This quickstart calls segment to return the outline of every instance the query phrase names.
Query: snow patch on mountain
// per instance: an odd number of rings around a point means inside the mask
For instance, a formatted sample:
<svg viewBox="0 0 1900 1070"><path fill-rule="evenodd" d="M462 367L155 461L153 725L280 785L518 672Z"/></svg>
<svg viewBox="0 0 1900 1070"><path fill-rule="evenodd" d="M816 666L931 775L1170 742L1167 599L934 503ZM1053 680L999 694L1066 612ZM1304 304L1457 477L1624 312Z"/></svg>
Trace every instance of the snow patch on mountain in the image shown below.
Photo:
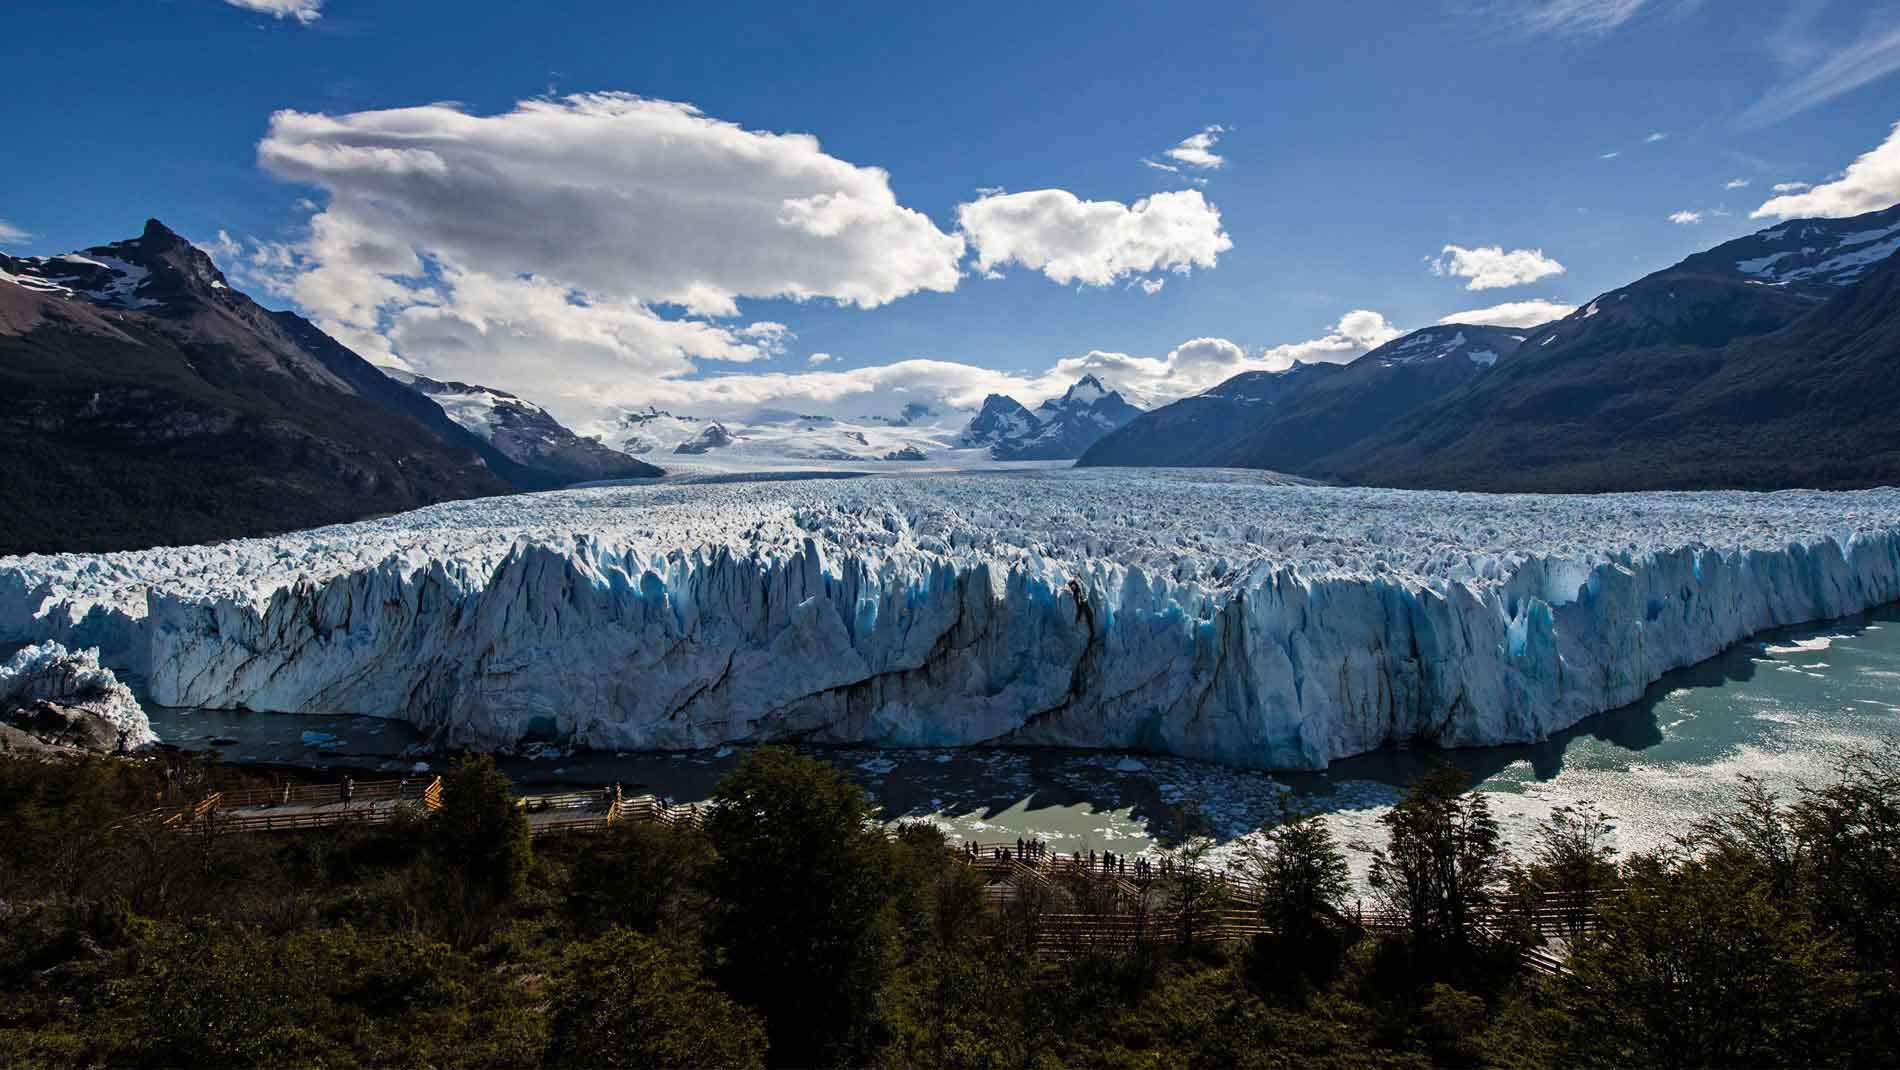
<svg viewBox="0 0 1900 1070"><path fill-rule="evenodd" d="M598 488L446 504L391 517L272 538L104 555L38 555L0 560L0 639L99 646L112 666L147 674L155 702L287 713L356 713L407 720L454 742L500 747L543 738L605 748L683 748L765 738L890 745L1042 744L1151 750L1269 768L1310 768L1384 745L1420 741L1450 746L1530 741L1638 697L1650 681L1764 629L1843 615L1900 598L1900 491L1584 495L1481 495L1279 485L1258 472L1074 469L1036 473Z"/></svg>
<svg viewBox="0 0 1900 1070"><path fill-rule="evenodd" d="M1734 270L1762 284L1776 286L1844 287L1858 281L1870 267L1900 252L1900 205L1887 211L1845 220L1809 220L1764 231L1730 244L1761 254L1734 259ZM1870 227L1863 225L1870 220L1882 224Z"/></svg>

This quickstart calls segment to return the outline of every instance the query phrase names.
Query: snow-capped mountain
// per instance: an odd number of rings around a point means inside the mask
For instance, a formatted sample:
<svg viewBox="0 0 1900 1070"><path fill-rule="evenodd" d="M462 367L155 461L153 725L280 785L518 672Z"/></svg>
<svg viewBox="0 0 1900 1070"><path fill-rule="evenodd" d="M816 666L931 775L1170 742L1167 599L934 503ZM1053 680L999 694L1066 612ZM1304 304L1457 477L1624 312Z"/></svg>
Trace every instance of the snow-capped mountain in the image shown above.
<svg viewBox="0 0 1900 1070"><path fill-rule="evenodd" d="M959 438L965 447L986 449L996 460L1055 460L1075 458L1101 438L1139 416L1142 412L1093 375L1084 375L1060 397L1046 400L1033 412L1007 396L991 394Z"/></svg>
<svg viewBox="0 0 1900 1070"><path fill-rule="evenodd" d="M1900 287L1900 206L1847 219L1791 221L1718 246L1595 299L1563 319L1536 329L1511 358L1468 386L1416 411L1373 438L1318 462L1308 474L1377 485L1472 489L1585 491L1719 487L1829 487L1900 481Z"/></svg>
<svg viewBox="0 0 1900 1070"><path fill-rule="evenodd" d="M985 399L978 413L966 427L959 440L960 444L968 448L990 449L1011 442L1022 441L1033 435L1040 427L1040 422L1034 413L1013 398L1000 394L990 394Z"/></svg>
<svg viewBox="0 0 1900 1070"><path fill-rule="evenodd" d="M1523 330L1463 324L1428 327L1402 336L1346 364L1295 364L1281 372L1243 372L1201 394L1149 412L1093 445L1077 462L1084 465L1155 465L1251 467L1298 473L1317 458L1378 432L1392 420L1480 376L1517 349L1527 335Z"/></svg>
<svg viewBox="0 0 1900 1070"><path fill-rule="evenodd" d="M660 469L570 431L544 409L507 391L456 381L444 381L385 366L384 373L433 401L455 422L519 464L548 473L554 479L564 483L662 475Z"/></svg>
<svg viewBox="0 0 1900 1070"><path fill-rule="evenodd" d="M712 422L703 427L697 435L676 445L673 452L687 455L704 454L710 451L731 446L736 440L732 433L720 423Z"/></svg>
<svg viewBox="0 0 1900 1070"><path fill-rule="evenodd" d="M1863 278L1867 271L1900 250L1900 204L1884 210L1845 219L1804 219L1765 229L1686 259L1676 270L1735 273L1754 284L1777 287L1826 296Z"/></svg>
<svg viewBox="0 0 1900 1070"><path fill-rule="evenodd" d="M9 501L36 503L0 519L0 551L138 547L303 527L513 489L503 458L425 399L400 385L296 315L264 309L231 287L207 255L154 219L139 237L53 257L0 257L0 461L0 482Z"/></svg>

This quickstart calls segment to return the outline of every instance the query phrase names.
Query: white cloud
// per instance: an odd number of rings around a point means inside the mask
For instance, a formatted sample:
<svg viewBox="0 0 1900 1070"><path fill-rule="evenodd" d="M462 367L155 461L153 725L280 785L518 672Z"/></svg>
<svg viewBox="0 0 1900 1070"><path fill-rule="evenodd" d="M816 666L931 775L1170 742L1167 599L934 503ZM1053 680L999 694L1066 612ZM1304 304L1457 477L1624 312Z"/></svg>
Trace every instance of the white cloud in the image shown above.
<svg viewBox="0 0 1900 1070"><path fill-rule="evenodd" d="M1095 374L1139 405L1152 406L1200 392L1244 371L1281 371L1298 361L1308 363L1346 363L1404 333L1379 313L1362 309L1346 313L1327 333L1316 338L1253 351L1224 338L1199 338L1184 342L1160 359L1099 350L1063 359L1019 391L1004 391L1022 399L1057 395L1082 374Z"/></svg>
<svg viewBox="0 0 1900 1070"><path fill-rule="evenodd" d="M1740 121L1745 126L1760 126L1785 119L1900 70L1900 28L1886 22L1874 22L1870 31L1847 47L1834 51L1823 61L1798 77L1772 89L1743 113Z"/></svg>
<svg viewBox="0 0 1900 1070"><path fill-rule="evenodd" d="M291 18L306 25L315 21L320 17L323 0L225 0L226 4L252 11L271 15L277 19Z"/></svg>
<svg viewBox="0 0 1900 1070"><path fill-rule="evenodd" d="M5 219L0 219L0 244L11 244L24 242L32 238L32 234Z"/></svg>
<svg viewBox="0 0 1900 1070"><path fill-rule="evenodd" d="M1468 278L1466 290L1493 289L1527 284L1566 271L1562 264L1544 255L1540 249L1519 249L1507 251L1499 246L1470 248L1449 244L1443 247L1439 257L1430 261L1432 271L1435 275Z"/></svg>
<svg viewBox="0 0 1900 1070"><path fill-rule="evenodd" d="M1494 13L1523 32L1568 35L1610 32L1636 16L1646 6L1646 0L1527 0L1522 2L1493 5L1483 10Z"/></svg>
<svg viewBox="0 0 1900 1070"><path fill-rule="evenodd" d="M850 370L728 374L714 377L661 379L629 385L614 396L617 404L631 408L651 403L678 413L740 419L763 408L851 417L892 416L903 400L924 403L960 422L991 393L1002 393L1030 405L1060 394L1084 373L1097 375L1136 404L1150 407L1202 391L1243 371L1286 369L1294 360L1346 362L1402 333L1376 312L1355 309L1319 338L1254 351L1221 337L1186 340L1161 358L1098 350L1059 359L1037 374L1010 373L959 362L915 359ZM575 425L606 429L587 420L602 415L598 408L569 417Z"/></svg>
<svg viewBox="0 0 1900 1070"><path fill-rule="evenodd" d="M1533 327L1565 317L1575 311L1577 306L1540 299L1529 299L1459 312L1441 318L1438 322L1442 324L1460 323L1524 328Z"/></svg>
<svg viewBox="0 0 1900 1070"><path fill-rule="evenodd" d="M480 117L443 104L335 116L281 110L258 148L261 164L281 177L322 186L331 198L311 227L331 233L312 250L322 267L391 279L413 274L424 256L457 266L553 280L585 293L678 305L702 314L732 315L737 297L826 298L870 308L921 290L949 291L957 285L963 241L897 201L885 171L829 157L811 135L756 132L704 116L691 106L611 92L522 102L506 113Z"/></svg>
<svg viewBox="0 0 1900 1070"><path fill-rule="evenodd" d="M1140 280L1139 287L1145 294L1152 295L1157 293L1165 286L1166 278L1150 278Z"/></svg>
<svg viewBox="0 0 1900 1070"><path fill-rule="evenodd" d="M1698 224L1703 221L1704 213L1699 211L1680 210L1671 214L1668 218L1670 222L1680 225Z"/></svg>
<svg viewBox="0 0 1900 1070"><path fill-rule="evenodd" d="M1225 158L1212 150L1227 128L1213 123L1164 151L1162 155L1174 163L1169 164L1150 159L1144 160L1148 165L1164 170L1175 171L1182 167L1200 170L1217 169L1225 165Z"/></svg>
<svg viewBox="0 0 1900 1070"><path fill-rule="evenodd" d="M1664 132L1657 131L1649 134L1644 138L1645 143L1655 143L1660 142L1666 139L1668 135Z"/></svg>
<svg viewBox="0 0 1900 1070"><path fill-rule="evenodd" d="M1778 182L1771 187L1772 192L1778 194L1798 193L1813 188L1809 182Z"/></svg>
<svg viewBox="0 0 1900 1070"><path fill-rule="evenodd" d="M1751 213L1751 218L1846 217L1886 208L1900 201L1900 123L1895 123L1886 140L1851 163L1839 179L1772 198Z"/></svg>
<svg viewBox="0 0 1900 1070"><path fill-rule="evenodd" d="M791 333L781 324L716 322L737 315L743 297L821 298L868 309L922 290L949 291L958 285L965 242L897 201L886 172L828 156L810 135L761 133L706 117L689 105L607 93L524 102L501 114L480 117L443 104L341 115L278 112L258 150L262 166L283 177L323 188L328 202L308 222L308 237L295 244L252 242L243 256L225 247L235 278L301 305L324 330L371 358L534 395L561 413L642 397L651 383L694 375L704 362L753 362L781 353Z"/></svg>
<svg viewBox="0 0 1900 1070"><path fill-rule="evenodd" d="M1745 188L1750 185L1750 180L1745 178L1738 177L1730 180L1724 184L1724 190L1735 190Z"/></svg>
<svg viewBox="0 0 1900 1070"><path fill-rule="evenodd" d="M807 365L816 366L831 362L834 358L832 354L825 352L814 352L807 357Z"/></svg>
<svg viewBox="0 0 1900 1070"><path fill-rule="evenodd" d="M1186 274L1195 267L1214 268L1219 254L1232 248L1232 241L1222 229L1219 211L1197 190L1158 193L1129 205L1111 201L1082 201L1066 190L1047 189L1013 194L992 194L958 206L959 224L977 253L976 269L989 275L1010 262L1040 271L1055 282L1105 286L1130 275L1163 270Z"/></svg>
<svg viewBox="0 0 1900 1070"><path fill-rule="evenodd" d="M1612 151L1601 154L1599 158L1603 160L1612 160L1617 158L1620 156L1620 152L1616 151Z"/></svg>

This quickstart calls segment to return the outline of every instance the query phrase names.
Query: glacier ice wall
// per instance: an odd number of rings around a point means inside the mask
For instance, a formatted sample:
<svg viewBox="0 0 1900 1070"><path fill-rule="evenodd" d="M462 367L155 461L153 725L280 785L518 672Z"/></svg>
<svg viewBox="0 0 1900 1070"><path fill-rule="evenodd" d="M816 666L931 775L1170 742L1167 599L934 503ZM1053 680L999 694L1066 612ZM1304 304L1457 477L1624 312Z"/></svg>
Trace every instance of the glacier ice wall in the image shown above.
<svg viewBox="0 0 1900 1070"><path fill-rule="evenodd" d="M1388 744L1418 741L1454 746L1530 741L1637 698L1650 681L1765 629L1849 614L1900 598L1900 491L1507 496L1288 486L1240 473L1095 470L682 487L600 488L442 505L395 517L266 539L116 554L0 559L0 641L54 640L100 647L109 664L144 674L158 704L403 718L456 743L499 747L542 737L614 749L686 748L757 739L914 746L1007 743L1143 749L1267 768L1312 768Z"/></svg>
<svg viewBox="0 0 1900 1070"><path fill-rule="evenodd" d="M132 751L158 742L146 714L128 687L99 662L98 650L69 650L55 641L27 646L0 664L0 707L46 701L95 715L117 733L117 751Z"/></svg>

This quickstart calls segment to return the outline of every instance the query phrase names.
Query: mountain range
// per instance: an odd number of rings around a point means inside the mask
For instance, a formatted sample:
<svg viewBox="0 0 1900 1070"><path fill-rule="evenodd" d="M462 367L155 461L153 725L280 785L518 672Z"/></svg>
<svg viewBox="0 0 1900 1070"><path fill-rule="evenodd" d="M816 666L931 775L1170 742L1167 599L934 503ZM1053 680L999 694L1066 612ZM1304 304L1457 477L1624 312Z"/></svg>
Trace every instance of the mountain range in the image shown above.
<svg viewBox="0 0 1900 1070"><path fill-rule="evenodd" d="M1841 487L1900 482L1900 258L1900 205L1849 219L1792 221L1718 246L1597 298L1569 316L1540 328L1492 372L1414 411L1376 436L1310 465L1307 474L1340 481L1406 487L1579 492L1656 489Z"/></svg>
<svg viewBox="0 0 1900 1070"><path fill-rule="evenodd" d="M1479 377L1519 347L1524 331L1490 326L1453 325L1431 327L1400 337L1347 364L1297 362L1285 370L1240 373L1206 392L1141 415L1081 453L1080 464L1251 467L1297 472L1321 458L1372 435L1419 406Z"/></svg>
<svg viewBox="0 0 1900 1070"><path fill-rule="evenodd" d="M1047 399L1033 412L1014 399L1003 394L990 394L960 437L959 444L966 448L985 449L994 460L1055 460L1076 458L1103 437L1141 415L1141 411L1093 375L1084 375L1060 397Z"/></svg>
<svg viewBox="0 0 1900 1070"><path fill-rule="evenodd" d="M456 381L441 381L399 369L383 368L385 374L435 402L450 418L522 468L534 473L528 479L554 486L590 481L660 476L663 470L571 431L540 406L507 391Z"/></svg>
<svg viewBox="0 0 1900 1070"><path fill-rule="evenodd" d="M1089 448L1078 464L1225 466L1264 468L1360 485L1478 490L1579 492L1650 489L1841 487L1900 480L1900 286L1900 205L1848 219L1791 221L1717 246L1597 298L1562 319L1528 330L1445 324L1410 333L1345 365L1296 365L1284 372L1245 372L1199 395L1154 410Z"/></svg>
<svg viewBox="0 0 1900 1070"><path fill-rule="evenodd" d="M0 392L11 402L0 414L0 499L17 505L0 518L0 554L46 550L105 550L212 540L303 528L449 500L557 486L571 479L515 459L455 421L437 402L392 378L294 313L269 311L232 287L206 254L153 219L139 237L49 258L0 256Z"/></svg>

